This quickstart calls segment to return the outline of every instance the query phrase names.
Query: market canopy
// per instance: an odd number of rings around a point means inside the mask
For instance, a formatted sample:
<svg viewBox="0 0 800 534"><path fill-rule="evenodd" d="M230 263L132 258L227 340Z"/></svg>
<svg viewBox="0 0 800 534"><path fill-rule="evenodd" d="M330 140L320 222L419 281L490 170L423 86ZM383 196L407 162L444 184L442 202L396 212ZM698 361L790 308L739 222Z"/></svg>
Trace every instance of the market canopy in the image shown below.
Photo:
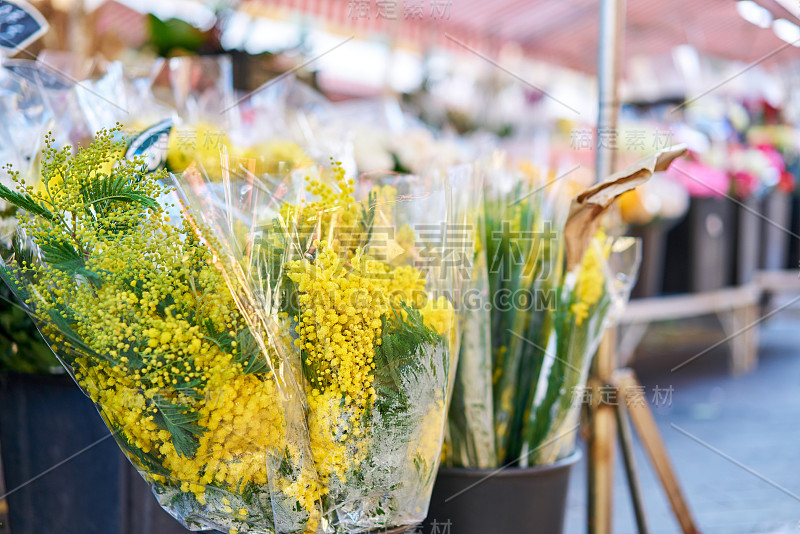
<svg viewBox="0 0 800 534"><path fill-rule="evenodd" d="M282 0L267 2L252 0L243 4L244 9L282 9L314 15L345 30L365 34L380 32L425 46L435 44L451 48L470 48L488 53L509 42L517 43L534 58L590 73L595 73L598 36L598 0L423 0ZM800 51L786 40L800 46L800 28L789 23L797 22L797 6L786 0L760 0L745 6L732 0L675 0L667 2L654 0L627 1L625 28L625 54L628 58L638 55L657 56L670 53L678 45L691 45L701 54L727 59L751 62L762 60L765 65L800 57ZM756 22L745 20L744 12ZM781 19L788 23L770 24Z"/></svg>

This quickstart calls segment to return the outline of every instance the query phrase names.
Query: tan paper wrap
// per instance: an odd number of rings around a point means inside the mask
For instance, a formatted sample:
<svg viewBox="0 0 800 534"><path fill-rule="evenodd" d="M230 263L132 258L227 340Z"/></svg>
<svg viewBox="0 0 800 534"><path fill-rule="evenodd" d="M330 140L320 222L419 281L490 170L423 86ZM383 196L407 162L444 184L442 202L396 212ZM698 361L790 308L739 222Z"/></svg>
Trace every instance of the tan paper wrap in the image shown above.
<svg viewBox="0 0 800 534"><path fill-rule="evenodd" d="M685 153L686 148L681 145L666 148L638 161L634 164L598 183L572 199L569 214L565 226L565 237L567 268L570 270L580 264L591 239L597 231L601 217L613 203L618 196L643 184L656 172L666 170L672 161Z"/></svg>

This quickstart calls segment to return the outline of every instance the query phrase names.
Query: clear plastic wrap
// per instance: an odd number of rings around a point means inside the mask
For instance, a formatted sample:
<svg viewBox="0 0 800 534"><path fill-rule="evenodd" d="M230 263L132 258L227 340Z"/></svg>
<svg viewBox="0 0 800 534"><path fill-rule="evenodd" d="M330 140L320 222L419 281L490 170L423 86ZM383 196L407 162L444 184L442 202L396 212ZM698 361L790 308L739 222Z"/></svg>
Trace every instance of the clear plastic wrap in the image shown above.
<svg viewBox="0 0 800 534"><path fill-rule="evenodd" d="M586 384L590 364L607 327L612 325L627 302L638 271L640 256L638 240L631 237L609 238L601 231L596 235L578 267L567 272L554 294L555 300L552 306L544 311L543 325L536 338L531 357L541 362L535 381L535 391L522 428L522 445L518 458L521 466L549 464L573 453L581 404L577 395Z"/></svg>
<svg viewBox="0 0 800 534"><path fill-rule="evenodd" d="M29 214L22 222L23 243L0 271L4 280L26 306L56 355L94 402L121 448L148 482L162 507L191 530L214 528L230 532L361 532L422 522L440 457L458 337L452 269L443 252L452 246L447 230L456 212L452 176L372 176L357 183L337 164L259 175L223 154L221 180L209 178L194 162L170 183L164 171L147 174L143 159L120 160L123 148L102 131L91 147L77 151L48 149L42 165L43 190L0 191ZM178 198L181 215L171 205Z"/></svg>
<svg viewBox="0 0 800 534"><path fill-rule="evenodd" d="M44 101L39 84L13 74L6 69L0 69L0 157L0 161L11 165L24 176L29 176L35 165L36 158L44 133L52 126L52 117ZM7 304L14 301L10 289L0 283L0 308L0 370L30 373L48 373L61 371L61 367L48 348L42 341L35 327L23 310ZM17 208L0 198L0 258L8 256L14 245L17 225ZM0 184L9 187L14 186L7 168L0 168Z"/></svg>
<svg viewBox="0 0 800 534"><path fill-rule="evenodd" d="M0 116L3 120L0 124L0 161L12 165L24 175L29 174L40 147L40 143L45 133L52 125L53 119L43 97L41 85L37 82L13 75L6 69L0 69Z"/></svg>
<svg viewBox="0 0 800 534"><path fill-rule="evenodd" d="M457 286L458 315L461 334L459 348L459 362L454 378L445 445L445 460L448 465L468 465L483 468L495 465L496 459L493 414L491 354L491 301L484 243L483 183L486 172L486 164L476 164L468 182L463 175L453 187L461 192L458 198L459 202L454 208L454 233L466 240L466 246L462 247L463 257L451 259L456 270L454 276Z"/></svg>
<svg viewBox="0 0 800 534"><path fill-rule="evenodd" d="M563 243L557 229L565 214L556 210L550 202L553 192L546 189L547 175L527 177L507 170L502 162L497 162L491 187L486 194L486 229L485 234L490 292L492 296L492 351L494 424L497 452L496 465L518 458L524 446L521 431L525 415L530 409L543 361L538 340L546 320L546 311L554 302L553 296L562 272Z"/></svg>

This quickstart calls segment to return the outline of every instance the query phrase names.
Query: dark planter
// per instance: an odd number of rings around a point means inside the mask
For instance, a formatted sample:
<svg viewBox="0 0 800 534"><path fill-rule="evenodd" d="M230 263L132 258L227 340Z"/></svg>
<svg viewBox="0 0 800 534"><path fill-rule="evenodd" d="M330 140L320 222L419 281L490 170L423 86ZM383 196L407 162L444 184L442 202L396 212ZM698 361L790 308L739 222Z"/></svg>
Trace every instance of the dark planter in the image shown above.
<svg viewBox="0 0 800 534"><path fill-rule="evenodd" d="M667 237L671 229L680 223L681 219L667 221L655 221L643 226L631 227L628 233L632 236L642 239L642 256L637 281L632 290L631 298L646 298L661 295L663 291L667 250Z"/></svg>
<svg viewBox="0 0 800 534"><path fill-rule="evenodd" d="M732 261L736 227L736 205L727 198L710 198L692 197L686 217L667 233L663 293L700 292L714 290L730 285L733 281L734 270Z"/></svg>
<svg viewBox="0 0 800 534"><path fill-rule="evenodd" d="M766 270L780 270L785 268L789 249L792 202L791 195L777 191L773 191L763 200L763 213L766 218L762 223L762 245L761 256L762 260L760 268Z"/></svg>
<svg viewBox="0 0 800 534"><path fill-rule="evenodd" d="M121 465L124 460L112 438L102 439L110 434L89 399L84 396L69 376L11 374L0 377L0 442L9 511L9 531L32 534L53 532L80 533L122 532ZM92 447L77 455L86 447Z"/></svg>
<svg viewBox="0 0 800 534"><path fill-rule="evenodd" d="M791 195L791 211L789 228L795 235L800 235L800 197L796 192ZM792 269L798 269L800 266L800 240L792 237L789 241L788 259L783 268Z"/></svg>
<svg viewBox="0 0 800 534"><path fill-rule="evenodd" d="M634 227L630 229L629 234L642 240L642 257L637 281L632 290L631 298L642 298L658 296L661 292L663 281L664 257L666 241L666 232L660 223L653 223L643 227Z"/></svg>
<svg viewBox="0 0 800 534"><path fill-rule="evenodd" d="M749 283L762 262L761 257L762 225L762 212L763 204L760 198L751 197L742 201L737 207L737 226L735 246L736 270L735 283L740 285Z"/></svg>
<svg viewBox="0 0 800 534"><path fill-rule="evenodd" d="M0 527L0 533L29 534L181 534L187 532L181 525L160 508L145 482L122 453L91 402L67 375L41 375L8 374L0 376L0 451L9 512L7 527Z"/></svg>
<svg viewBox="0 0 800 534"><path fill-rule="evenodd" d="M429 532L438 526L438 531L454 534L520 533L543 534L559 534L563 532L568 484L571 470L582 454L577 449L571 456L553 464L529 468L509 468L501 470L456 468L440 468L434 487L424 532Z"/></svg>

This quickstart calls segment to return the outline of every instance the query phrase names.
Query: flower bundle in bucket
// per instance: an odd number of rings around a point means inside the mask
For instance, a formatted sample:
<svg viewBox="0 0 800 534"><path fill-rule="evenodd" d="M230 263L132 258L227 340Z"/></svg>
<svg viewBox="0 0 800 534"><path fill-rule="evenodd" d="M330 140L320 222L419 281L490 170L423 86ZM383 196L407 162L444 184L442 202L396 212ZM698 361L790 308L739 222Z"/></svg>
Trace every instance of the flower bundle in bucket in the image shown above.
<svg viewBox="0 0 800 534"><path fill-rule="evenodd" d="M485 273L479 273L470 283L488 285L491 302L467 311L476 315L485 314L492 329L481 343L462 343L458 377L478 383L491 383L492 409L465 426L465 420L451 417L449 436L469 436L472 443L485 442L484 435L494 435L494 446L468 449L448 441L446 465L490 468L505 465L527 466L551 463L572 453L575 432L563 442L559 436L575 426L577 411L573 392L585 384L589 363L604 331L624 308L638 265L638 251L635 239L609 237L600 226L601 216L618 196L646 181L654 171L666 168L683 150L671 148L645 159L574 197L569 204L562 201L564 194L549 185L555 181L545 176L523 179L495 165L486 189L482 257L477 264L485 265ZM467 400L455 398L452 405L469 405L484 392L456 386L456 395L463 394ZM464 375L463 369L481 370L473 372ZM463 336L474 335L464 330Z"/></svg>
<svg viewBox="0 0 800 534"><path fill-rule="evenodd" d="M449 520L462 532L511 529L533 522L547 532L561 532L569 469L573 463L581 400L590 364L604 332L623 309L635 279L639 256L637 240L625 237L611 237L600 227L601 217L619 195L645 182L656 170L664 170L683 150L679 148L662 151L590 188L562 204L557 190L547 187L556 181L543 175L541 180L525 180L496 166L486 188L482 255L476 265L485 265L485 272L470 280L474 287L488 287L485 305L465 310L486 326L479 339L474 332L463 331L443 465L431 505L433 518L438 521ZM467 413L454 413L457 406Z"/></svg>

